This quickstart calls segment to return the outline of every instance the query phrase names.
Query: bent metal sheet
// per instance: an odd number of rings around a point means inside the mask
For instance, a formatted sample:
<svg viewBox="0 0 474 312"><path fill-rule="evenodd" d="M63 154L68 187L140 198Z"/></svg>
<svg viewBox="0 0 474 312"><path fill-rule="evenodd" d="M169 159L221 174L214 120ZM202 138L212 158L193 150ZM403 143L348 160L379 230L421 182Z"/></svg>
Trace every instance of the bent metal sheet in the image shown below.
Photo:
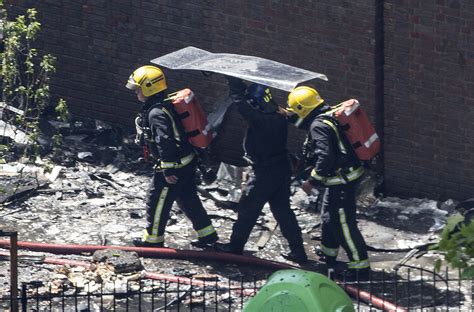
<svg viewBox="0 0 474 312"><path fill-rule="evenodd" d="M285 91L290 91L296 87L299 83L317 78L327 81L326 75L306 70L274 61L259 57L243 55L223 53L214 53L194 47L190 46L151 60L152 63L174 70L195 70L218 73L235 77Z"/></svg>

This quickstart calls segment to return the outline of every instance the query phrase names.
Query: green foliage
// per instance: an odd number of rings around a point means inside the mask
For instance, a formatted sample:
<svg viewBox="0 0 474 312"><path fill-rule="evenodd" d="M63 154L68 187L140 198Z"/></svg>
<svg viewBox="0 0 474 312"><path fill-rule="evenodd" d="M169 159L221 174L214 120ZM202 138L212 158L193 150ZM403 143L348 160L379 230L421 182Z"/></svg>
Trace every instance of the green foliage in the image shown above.
<svg viewBox="0 0 474 312"><path fill-rule="evenodd" d="M62 134L58 133L53 136L53 151L56 153L58 153L60 148L61 148L63 140Z"/></svg>
<svg viewBox="0 0 474 312"><path fill-rule="evenodd" d="M42 26L37 20L37 11L33 8L26 10L26 15L20 15L13 20L9 20L2 0L0 0L0 16L3 34L4 50L0 55L1 68L0 73L2 84L2 99L6 104L24 111L23 115L17 115L13 113L4 114L4 118L9 122L16 125L19 129L23 130L32 141L32 146L27 152L37 154L39 150L38 138L40 133L38 121L47 107L50 106L50 80L55 71L55 64L56 58L50 54L40 55L34 45ZM61 99L58 104L61 119L67 117L67 108L65 101Z"/></svg>
<svg viewBox="0 0 474 312"><path fill-rule="evenodd" d="M4 51L1 55L1 64L2 62L1 74L3 81L3 100L8 104L24 110L29 118L35 118L49 102L49 86L50 74L54 73L54 64L55 58L50 55L46 55L41 58L33 45L40 30L40 24L36 19L36 9L27 9L27 16L21 15L12 21L8 20L5 13L2 16L3 23Z"/></svg>
<svg viewBox="0 0 474 312"><path fill-rule="evenodd" d="M460 269L463 278L474 278L474 221L471 220L467 225L464 220L464 216L457 214L448 218L447 224L443 230L440 241L434 249L444 254L444 260L449 263L452 267ZM435 269L439 272L441 265L441 261L440 259L435 262Z"/></svg>
<svg viewBox="0 0 474 312"><path fill-rule="evenodd" d="M8 155L10 151L10 147L8 145L0 144L0 164L2 164L6 163L6 158Z"/></svg>
<svg viewBox="0 0 474 312"><path fill-rule="evenodd" d="M64 122L68 122L69 120L69 112L68 107L66 103L67 102L62 99L61 98L55 108L55 111L57 115L57 119L60 121ZM63 140L62 134L58 133L53 136L53 149L55 153L57 153L62 145L62 138Z"/></svg>
<svg viewBox="0 0 474 312"><path fill-rule="evenodd" d="M69 120L69 110L65 100L61 99L58 102L58 103L55 108L55 112L57 113L58 117L57 119L64 122L68 122Z"/></svg>

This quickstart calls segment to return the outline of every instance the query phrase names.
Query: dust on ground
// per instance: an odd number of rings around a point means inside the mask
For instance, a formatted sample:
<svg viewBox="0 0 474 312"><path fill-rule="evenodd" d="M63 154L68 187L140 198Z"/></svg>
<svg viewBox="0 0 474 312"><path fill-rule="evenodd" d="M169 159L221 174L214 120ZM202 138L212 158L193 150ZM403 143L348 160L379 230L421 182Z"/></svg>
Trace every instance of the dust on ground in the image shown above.
<svg viewBox="0 0 474 312"><path fill-rule="evenodd" d="M33 162L26 163L18 159L7 159L6 163L0 165L0 217L2 221L2 229L18 231L18 241L25 241L61 244L131 246L132 239L140 237L146 225L144 202L152 174L151 165L143 162L141 149L133 143L133 135L124 133L111 127L97 124L87 131L76 131L64 136L61 150L49 150ZM455 201L438 202L424 199L375 198L373 194L374 179L369 175L362 185L362 192L359 198L359 226L370 248L369 256L373 271L390 270L414 247L437 241L439 232L447 216L454 212ZM215 164L214 168L220 178L210 186L200 181L200 196L219 234L221 242L227 242L234 222L237 217L235 202L239 195L238 179L243 170L224 164ZM229 263L199 260L141 259L143 270L181 276L209 275L214 276L256 276L263 281L271 270ZM289 249L266 205L245 248L247 255L294 265L280 255ZM293 186L292 205L303 233L305 248L311 261L302 268L312 270L320 269L314 249L320 242L320 223L317 205L302 192L296 180ZM175 204L166 231L165 243L167 247L185 250L201 250L189 244L197 237L189 221ZM19 283L35 281L49 281L57 279L61 272L58 266L20 258ZM429 251L419 257L410 259L407 264L432 270L437 256ZM55 257L88 261L92 261L92 255L56 255L21 250L20 255ZM0 291L5 294L9 289L9 269L6 261L0 268ZM348 261L342 252L338 260Z"/></svg>

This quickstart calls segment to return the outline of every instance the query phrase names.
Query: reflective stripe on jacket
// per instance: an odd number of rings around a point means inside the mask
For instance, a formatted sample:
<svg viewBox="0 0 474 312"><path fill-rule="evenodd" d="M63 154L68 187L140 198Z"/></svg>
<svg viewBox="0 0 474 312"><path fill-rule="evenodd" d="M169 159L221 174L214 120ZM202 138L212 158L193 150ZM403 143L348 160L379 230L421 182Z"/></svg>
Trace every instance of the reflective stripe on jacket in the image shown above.
<svg viewBox="0 0 474 312"><path fill-rule="evenodd" d="M328 177L324 177L317 174L314 168L311 173L311 177L326 186L330 186L344 184L354 181L363 175L364 171L363 167L354 168L350 167L347 172L343 172L343 170L338 170L337 175Z"/></svg>
<svg viewBox="0 0 474 312"><path fill-rule="evenodd" d="M179 162L171 162L159 161L158 166L157 164L157 169L166 169L177 168L181 168L189 164L194 159L195 155L194 153L193 153L181 158Z"/></svg>
<svg viewBox="0 0 474 312"><path fill-rule="evenodd" d="M318 115L311 124L309 138L312 140L310 145L314 151L314 168L311 173L311 176L314 181L327 186L343 184L354 181L363 175L364 171L359 160L345 138L340 132L337 121L330 117L322 115Z"/></svg>
<svg viewBox="0 0 474 312"><path fill-rule="evenodd" d="M149 98L143 107L144 125L144 129L147 133L145 136L148 146L155 160L156 165L155 169L164 170L165 175L175 175L174 169L181 168L191 163L195 156L193 147L189 143L187 139L183 128L173 109L173 105L168 99L164 98L164 94L158 94Z"/></svg>

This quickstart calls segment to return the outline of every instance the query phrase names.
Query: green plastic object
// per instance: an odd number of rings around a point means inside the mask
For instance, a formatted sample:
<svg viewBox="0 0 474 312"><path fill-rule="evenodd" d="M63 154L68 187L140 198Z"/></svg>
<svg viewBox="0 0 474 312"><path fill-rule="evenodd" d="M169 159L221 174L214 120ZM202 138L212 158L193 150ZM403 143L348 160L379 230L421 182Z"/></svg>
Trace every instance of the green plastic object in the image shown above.
<svg viewBox="0 0 474 312"><path fill-rule="evenodd" d="M272 274L269 278L267 282L258 293L245 304L242 312L329 312L353 312L355 311L352 301L342 288L325 276L319 273L301 270L281 270Z"/></svg>

